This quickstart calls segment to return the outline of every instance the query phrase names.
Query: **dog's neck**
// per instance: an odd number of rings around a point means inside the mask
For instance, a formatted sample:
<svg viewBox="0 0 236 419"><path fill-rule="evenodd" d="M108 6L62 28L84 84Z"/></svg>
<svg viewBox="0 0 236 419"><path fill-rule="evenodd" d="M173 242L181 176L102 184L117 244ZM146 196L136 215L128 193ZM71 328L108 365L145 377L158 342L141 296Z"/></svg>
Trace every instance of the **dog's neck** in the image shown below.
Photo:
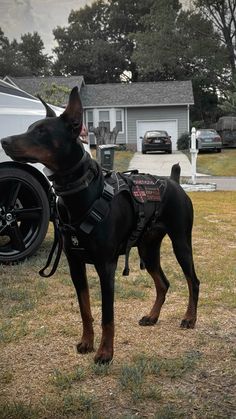
<svg viewBox="0 0 236 419"><path fill-rule="evenodd" d="M53 172L46 170L46 174L51 182L52 180L56 195L60 197L60 200L66 208L71 224L76 220L81 219L88 212L95 200L99 198L103 191L104 183L104 179L101 168L96 161L92 159L88 153L85 150L80 160L76 162L73 166L65 170Z"/></svg>

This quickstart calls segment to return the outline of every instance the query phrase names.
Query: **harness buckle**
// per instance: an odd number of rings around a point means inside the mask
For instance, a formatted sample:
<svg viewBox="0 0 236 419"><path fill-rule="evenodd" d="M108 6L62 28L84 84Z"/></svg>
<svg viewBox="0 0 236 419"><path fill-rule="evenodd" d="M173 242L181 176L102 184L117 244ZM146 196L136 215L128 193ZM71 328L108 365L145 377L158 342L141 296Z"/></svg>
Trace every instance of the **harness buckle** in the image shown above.
<svg viewBox="0 0 236 419"><path fill-rule="evenodd" d="M105 199L109 201L114 197L114 188L109 184L105 182L103 191L102 196Z"/></svg>

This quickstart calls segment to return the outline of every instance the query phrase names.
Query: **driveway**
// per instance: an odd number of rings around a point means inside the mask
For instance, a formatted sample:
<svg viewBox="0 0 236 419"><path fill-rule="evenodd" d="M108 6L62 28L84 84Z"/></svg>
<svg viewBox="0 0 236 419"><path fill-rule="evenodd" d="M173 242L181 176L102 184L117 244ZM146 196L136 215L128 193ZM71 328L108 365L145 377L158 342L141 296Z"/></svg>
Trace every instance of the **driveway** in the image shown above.
<svg viewBox="0 0 236 419"><path fill-rule="evenodd" d="M175 151L171 154L159 153L151 153L143 155L143 154L139 152L135 153L133 157L130 162L129 170L137 169L141 172L145 173L149 173L153 175L164 176L169 176L171 172L171 168L174 164L179 163L181 168L181 177L191 177L192 171L190 162L187 156L183 153L179 151Z"/></svg>
<svg viewBox="0 0 236 419"><path fill-rule="evenodd" d="M174 151L171 155L163 153L159 153L147 154L144 155L138 152L134 154L134 155L130 162L129 170L138 169L142 173L148 173L159 176L170 176L172 164L179 163L181 167L181 176L189 178L191 183L192 168L189 160L187 156L183 153L179 151ZM197 173L196 186L193 190L223 190L236 191L236 177L214 177ZM191 190L190 185L182 184L185 189ZM215 189L210 187L215 184Z"/></svg>

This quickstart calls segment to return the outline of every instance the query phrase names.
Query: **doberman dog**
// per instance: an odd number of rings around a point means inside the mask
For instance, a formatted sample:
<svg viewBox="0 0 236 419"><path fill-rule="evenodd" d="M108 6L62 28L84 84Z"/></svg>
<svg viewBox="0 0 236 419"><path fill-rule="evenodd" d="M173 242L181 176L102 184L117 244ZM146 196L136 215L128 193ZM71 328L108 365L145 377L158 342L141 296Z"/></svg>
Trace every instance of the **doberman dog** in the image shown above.
<svg viewBox="0 0 236 419"><path fill-rule="evenodd" d="M77 87L70 92L68 106L58 118L45 102L47 117L32 124L25 133L1 139L3 149L14 160L20 162L42 163L49 169L56 193L59 197L57 206L62 226L63 249L67 258L73 283L77 293L83 325L82 337L77 346L78 353L87 353L94 350L94 335L86 268L86 261L72 245L72 236L75 235L80 245L86 252L94 265L100 280L102 300L102 333L100 345L94 359L96 363L106 363L111 361L113 357L114 325L114 282L117 263L120 254L124 254L129 239L136 227L137 219L130 195L121 189L116 195L106 189L106 177L99 164L89 156L78 138L82 128L83 110ZM199 281L195 273L192 249L193 208L190 198L176 181L170 178L165 180L165 192L160 203L160 209L139 235L136 245L143 264L155 282L156 298L153 306L148 314L139 321L140 326L151 326L157 322L169 285L168 281L160 265L160 249L162 240L166 234L170 237L174 252L187 281L189 292L188 306L181 324L181 328L193 328L196 322L199 287Z"/></svg>

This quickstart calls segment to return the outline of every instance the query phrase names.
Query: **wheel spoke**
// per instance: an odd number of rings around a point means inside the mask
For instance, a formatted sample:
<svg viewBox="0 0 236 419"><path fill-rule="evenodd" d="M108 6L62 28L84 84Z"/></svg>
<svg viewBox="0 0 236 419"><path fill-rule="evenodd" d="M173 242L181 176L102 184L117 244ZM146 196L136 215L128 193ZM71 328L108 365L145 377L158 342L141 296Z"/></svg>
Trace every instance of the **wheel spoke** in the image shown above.
<svg viewBox="0 0 236 419"><path fill-rule="evenodd" d="M11 187L8 193L6 204L6 209L9 210L9 208L13 208L15 204L17 198L21 187L21 182L17 181L19 182L13 182L11 183Z"/></svg>
<svg viewBox="0 0 236 419"><path fill-rule="evenodd" d="M11 225L9 229L9 236L11 240L12 246L15 250L22 251L26 250L25 249L25 246L21 232L17 224L13 225Z"/></svg>
<svg viewBox="0 0 236 419"><path fill-rule="evenodd" d="M36 207L32 208L25 208L15 209L15 214L17 221L21 221L30 219L35 220L39 219L43 210L43 208L41 207Z"/></svg>

